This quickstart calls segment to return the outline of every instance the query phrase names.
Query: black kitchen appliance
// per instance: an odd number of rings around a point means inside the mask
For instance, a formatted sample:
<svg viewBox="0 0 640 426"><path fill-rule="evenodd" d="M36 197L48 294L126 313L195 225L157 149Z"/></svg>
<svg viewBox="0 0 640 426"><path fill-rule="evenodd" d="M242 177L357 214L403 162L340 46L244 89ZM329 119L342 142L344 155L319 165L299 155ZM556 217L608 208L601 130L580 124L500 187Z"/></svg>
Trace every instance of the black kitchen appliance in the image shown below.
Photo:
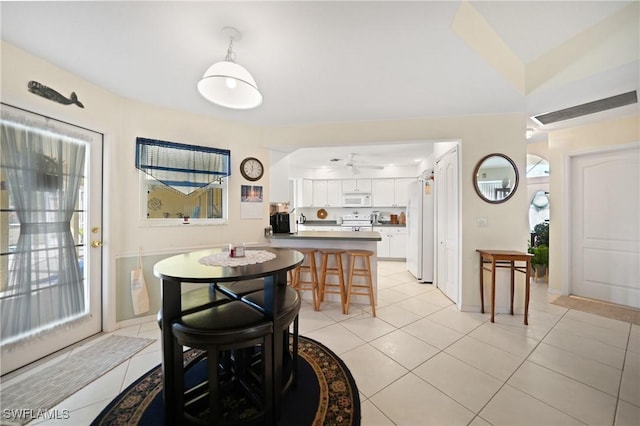
<svg viewBox="0 0 640 426"><path fill-rule="evenodd" d="M290 233L290 214L288 213L279 212L271 215L270 218L270 224L273 230L273 233Z"/></svg>

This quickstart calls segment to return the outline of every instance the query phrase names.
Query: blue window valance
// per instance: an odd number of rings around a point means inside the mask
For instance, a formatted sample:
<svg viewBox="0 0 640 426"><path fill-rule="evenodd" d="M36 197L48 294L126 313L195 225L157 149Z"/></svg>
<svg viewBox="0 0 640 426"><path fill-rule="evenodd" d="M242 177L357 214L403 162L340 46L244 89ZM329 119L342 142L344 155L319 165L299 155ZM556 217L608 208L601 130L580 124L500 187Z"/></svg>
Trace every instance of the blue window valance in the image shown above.
<svg viewBox="0 0 640 426"><path fill-rule="evenodd" d="M136 141L136 168L151 176L158 181L187 195L218 180L231 174L230 150L175 143L138 137Z"/></svg>

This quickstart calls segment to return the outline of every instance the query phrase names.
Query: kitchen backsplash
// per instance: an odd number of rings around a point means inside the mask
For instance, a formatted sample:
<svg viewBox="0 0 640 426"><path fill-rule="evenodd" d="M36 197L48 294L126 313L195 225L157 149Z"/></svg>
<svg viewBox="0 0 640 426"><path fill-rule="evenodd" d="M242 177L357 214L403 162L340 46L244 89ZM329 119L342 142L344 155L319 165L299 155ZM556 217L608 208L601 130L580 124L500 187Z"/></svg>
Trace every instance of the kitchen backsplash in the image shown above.
<svg viewBox="0 0 640 426"><path fill-rule="evenodd" d="M390 220L390 215L394 214L398 215L403 212L406 214L406 208L383 208L379 209L371 208L355 208L333 207L327 207L323 209L327 212L327 217L324 219L319 219L318 214L319 208L311 207L305 207L301 208L296 208L294 212L298 218L302 213L306 217L307 221L315 221L319 220L330 221L336 221L340 217L349 214L353 214L355 213L368 215L375 211L376 212L380 212L380 222L386 222Z"/></svg>

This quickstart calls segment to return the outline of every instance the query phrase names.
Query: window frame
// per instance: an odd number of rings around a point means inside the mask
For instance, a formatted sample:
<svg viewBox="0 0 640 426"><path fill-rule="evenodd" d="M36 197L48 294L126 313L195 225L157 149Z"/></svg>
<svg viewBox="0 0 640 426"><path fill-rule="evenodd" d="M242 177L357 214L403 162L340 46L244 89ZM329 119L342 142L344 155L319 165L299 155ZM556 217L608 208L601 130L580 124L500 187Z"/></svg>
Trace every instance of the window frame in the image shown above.
<svg viewBox="0 0 640 426"><path fill-rule="evenodd" d="M139 177L140 200L139 215L141 226L152 227L182 226L187 225L203 226L222 225L228 224L229 186L229 177L221 177L220 183L213 183L203 188L199 191L206 191L210 188L219 186L222 190L222 218L190 218L186 221L182 218L177 217L167 218L151 218L147 217L147 208L149 189L149 184L165 185L141 171L138 171Z"/></svg>

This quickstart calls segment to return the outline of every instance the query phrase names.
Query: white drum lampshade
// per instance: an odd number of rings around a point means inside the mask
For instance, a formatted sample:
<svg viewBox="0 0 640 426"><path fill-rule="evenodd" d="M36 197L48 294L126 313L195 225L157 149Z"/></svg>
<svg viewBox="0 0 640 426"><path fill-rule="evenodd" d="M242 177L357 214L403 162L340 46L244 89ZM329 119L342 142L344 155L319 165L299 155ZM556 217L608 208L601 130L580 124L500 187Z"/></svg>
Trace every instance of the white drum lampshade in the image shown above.
<svg viewBox="0 0 640 426"><path fill-rule="evenodd" d="M254 79L247 69L235 62L235 53L232 51L233 41L241 38L240 32L234 28L230 27L225 27L222 31L230 37L230 43L225 60L214 64L207 69L202 78L197 84L198 90L203 97L211 102L227 108L236 109L251 109L257 107L262 104L263 98Z"/></svg>
<svg viewBox="0 0 640 426"><path fill-rule="evenodd" d="M221 106L234 109L249 109L257 107L261 104L263 99L262 95L258 89L255 81L249 72L242 66L234 62L228 61L223 61L212 65L205 73L202 79L198 82L197 87L202 96L208 100Z"/></svg>

